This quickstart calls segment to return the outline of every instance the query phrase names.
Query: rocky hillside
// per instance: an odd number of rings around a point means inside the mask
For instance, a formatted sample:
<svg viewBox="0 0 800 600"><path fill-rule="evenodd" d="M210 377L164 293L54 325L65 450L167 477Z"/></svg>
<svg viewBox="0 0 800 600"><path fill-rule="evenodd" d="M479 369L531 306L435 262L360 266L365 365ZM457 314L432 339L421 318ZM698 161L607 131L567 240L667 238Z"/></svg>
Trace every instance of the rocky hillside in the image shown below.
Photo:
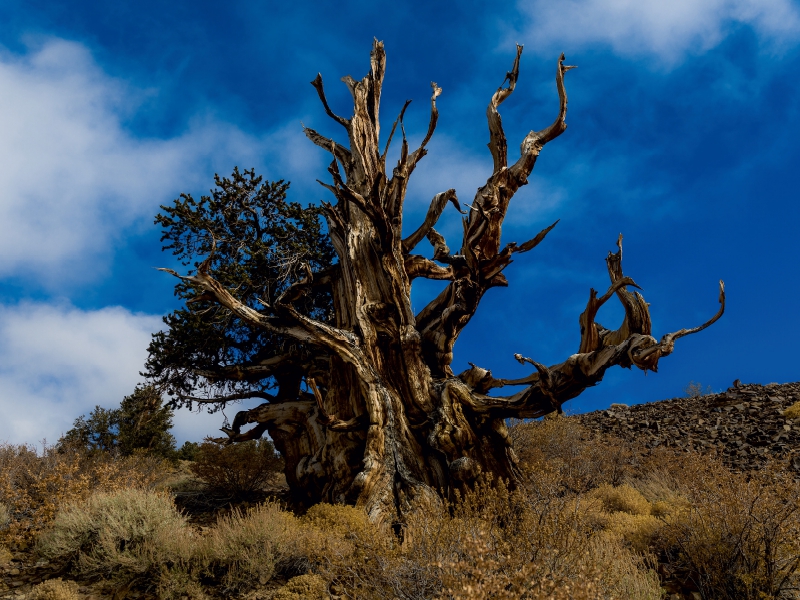
<svg viewBox="0 0 800 600"><path fill-rule="evenodd" d="M800 383L774 384L741 384L737 382L724 393L681 398L631 406L613 404L609 409L575 416L584 426L597 433L612 434L631 442L637 442L647 448L662 446L705 452L715 451L722 456L727 465L737 470L757 469L768 458L777 459L800 474L800 417L791 419L784 416L784 410L800 400Z"/></svg>

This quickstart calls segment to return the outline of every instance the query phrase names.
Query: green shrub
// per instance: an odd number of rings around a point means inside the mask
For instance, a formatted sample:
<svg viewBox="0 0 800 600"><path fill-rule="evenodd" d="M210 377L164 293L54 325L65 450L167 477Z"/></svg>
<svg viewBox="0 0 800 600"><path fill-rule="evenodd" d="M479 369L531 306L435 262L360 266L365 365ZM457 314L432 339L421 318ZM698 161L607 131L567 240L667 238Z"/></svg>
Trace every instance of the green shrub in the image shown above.
<svg viewBox="0 0 800 600"><path fill-rule="evenodd" d="M197 455L199 448L199 444L195 442L185 441L183 445L176 451L176 458L179 460L194 461Z"/></svg>
<svg viewBox="0 0 800 600"><path fill-rule="evenodd" d="M226 445L208 441L200 445L190 468L194 475L206 484L210 492L228 496L238 500L246 498L254 492L262 490L266 484L274 482L279 476L284 463L270 441L266 439Z"/></svg>

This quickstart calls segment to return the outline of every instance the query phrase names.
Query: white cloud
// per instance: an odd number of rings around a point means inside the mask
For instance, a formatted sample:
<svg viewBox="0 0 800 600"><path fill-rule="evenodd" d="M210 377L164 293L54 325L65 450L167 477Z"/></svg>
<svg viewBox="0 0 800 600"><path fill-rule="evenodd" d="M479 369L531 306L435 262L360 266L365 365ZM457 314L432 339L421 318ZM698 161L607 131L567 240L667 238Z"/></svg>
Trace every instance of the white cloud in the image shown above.
<svg viewBox="0 0 800 600"><path fill-rule="evenodd" d="M30 275L51 288L70 280L91 279L106 266L112 245L132 224L149 222L161 203L168 202L183 190L208 190L213 172L228 173L234 165L262 167L266 158L273 159L277 171L266 176L291 178L298 169L296 147L302 136L298 122L295 137L280 129L273 137L257 138L211 116L195 116L185 133L170 139L138 138L124 127L125 120L135 113L145 93L102 72L83 45L61 40L52 40L22 56L0 51L0 207L3 234L0 238L0 277Z"/></svg>
<svg viewBox="0 0 800 600"><path fill-rule="evenodd" d="M66 304L59 305L23 302L15 306L0 306L0 411L4 417L0 421L0 442L21 443L35 443L45 438L52 443L71 427L75 418L90 411L97 405L109 408L118 406L123 397L131 393L141 378L138 373L143 367L151 333L160 328L161 322L158 316L132 313L120 306L91 311L84 311ZM221 415L192 414L181 410L176 416L174 433L180 442L187 439L198 440L207 435L215 433L221 422Z"/></svg>
<svg viewBox="0 0 800 600"><path fill-rule="evenodd" d="M546 0L520 0L518 7L531 18L529 23L516 33L538 48L556 45L562 50L597 44L608 45L617 53L624 56L650 55L668 67L681 61L685 55L706 51L718 45L731 30L740 25L752 27L764 45L776 51L797 43L800 38L800 10L792 0L566 0L556 2Z"/></svg>

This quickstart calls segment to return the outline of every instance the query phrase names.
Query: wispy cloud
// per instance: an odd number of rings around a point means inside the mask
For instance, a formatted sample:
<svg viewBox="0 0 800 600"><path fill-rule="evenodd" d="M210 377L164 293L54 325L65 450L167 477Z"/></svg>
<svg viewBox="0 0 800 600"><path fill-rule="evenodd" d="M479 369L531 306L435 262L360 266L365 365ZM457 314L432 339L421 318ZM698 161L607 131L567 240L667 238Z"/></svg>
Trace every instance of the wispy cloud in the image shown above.
<svg viewBox="0 0 800 600"><path fill-rule="evenodd" d="M668 2L661 0L565 0L558 2L543 0L520 0L518 7L528 18L528 22L514 33L540 47L576 48L603 44L622 56L647 55L655 59L663 66L673 66L688 55L706 51L716 46L732 31L741 26L751 27L766 48L778 52L800 41L800 8L790 0L672 0Z"/></svg>
<svg viewBox="0 0 800 600"><path fill-rule="evenodd" d="M0 54L0 185L0 218L4 232L0 239L0 277L26 275L52 287L77 278L85 280L102 271L116 240L123 236L125 227L148 221L160 205L183 191L209 189L213 172L228 173L234 165L263 167L268 160L276 167L274 176L290 177L301 168L291 142L303 134L292 136L282 130L272 136L256 137L210 115L196 115L181 135L167 139L138 137L124 125L147 93L104 74L83 45L61 40L51 40L24 55Z"/></svg>
<svg viewBox="0 0 800 600"><path fill-rule="evenodd" d="M0 442L20 443L47 440L52 443L71 427L75 418L90 411L97 405L109 408L118 406L123 397L131 393L141 378L138 374L143 366L151 333L160 328L161 322L158 316L133 313L121 307L112 307L91 311L80 310L68 304L21 303L14 306L0 306L0 404L3 408L3 418L0 422ZM215 432L221 422L222 416L199 415L181 411L176 415L174 432L180 441L188 439L197 440Z"/></svg>

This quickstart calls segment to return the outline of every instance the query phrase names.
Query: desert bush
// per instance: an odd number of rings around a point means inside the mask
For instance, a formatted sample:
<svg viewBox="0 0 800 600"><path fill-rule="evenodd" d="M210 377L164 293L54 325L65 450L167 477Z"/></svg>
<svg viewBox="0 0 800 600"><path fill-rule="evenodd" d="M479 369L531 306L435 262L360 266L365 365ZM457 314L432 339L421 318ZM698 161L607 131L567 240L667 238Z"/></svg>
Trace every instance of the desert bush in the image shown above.
<svg viewBox="0 0 800 600"><path fill-rule="evenodd" d="M793 404L783 411L783 416L787 419L800 419L800 401Z"/></svg>
<svg viewBox="0 0 800 600"><path fill-rule="evenodd" d="M800 485L787 474L771 469L748 474L735 474L716 461L708 459L699 460L694 458L695 469L700 475L685 487L689 502L686 509L674 513L662 531L661 550L674 568L686 572L705 597L740 600L779 598L795 598L800 582Z"/></svg>
<svg viewBox="0 0 800 600"><path fill-rule="evenodd" d="M271 600L325 600L330 597L327 591L327 584L323 578L318 575L312 574L304 574L291 579L273 595Z"/></svg>
<svg viewBox="0 0 800 600"><path fill-rule="evenodd" d="M59 578L43 582L33 587L31 591L27 596L27 600L79 600L80 596L78 592L78 584L71 581L63 581Z"/></svg>
<svg viewBox="0 0 800 600"><path fill-rule="evenodd" d="M594 436L575 419L561 416L532 422L514 421L509 428L509 433L522 465L526 465L530 473L547 465L545 469L557 471L561 487L573 493L584 492L603 483L618 485L637 467L637 454L625 443L610 436L601 439Z"/></svg>
<svg viewBox="0 0 800 600"><path fill-rule="evenodd" d="M206 484L209 491L215 494L225 495L237 500L246 498L254 492L262 490L265 485L274 481L278 478L284 463L268 439L226 445L211 441L205 441L197 450L190 468L194 475Z"/></svg>
<svg viewBox="0 0 800 600"><path fill-rule="evenodd" d="M31 446L0 444L0 471L4 476L0 480L0 503L5 505L8 516L8 526L4 529L0 528L0 539L19 545L27 545L54 517L60 507L87 498L93 491L110 491L126 488L142 488L152 485L163 475L164 467L162 461L154 457L138 456L119 458L104 454L92 453L73 447L59 447L45 446L39 454Z"/></svg>
<svg viewBox="0 0 800 600"><path fill-rule="evenodd" d="M282 510L277 502L270 501L245 511L235 510L230 514L219 519L214 527L199 546L198 559L207 573L221 582L225 593L245 591L255 586L267 584L277 572L301 572L308 568L301 547L308 535L298 519L288 511Z"/></svg>
<svg viewBox="0 0 800 600"><path fill-rule="evenodd" d="M512 491L502 483L482 478L473 489L456 495L452 503L419 506L409 514L402 531L402 543L388 527L372 524L362 511L349 507L317 505L300 521L317 530L312 549L306 552L311 569L329 582L331 593L344 598L382 599L529 598L583 598L614 597L650 600L661 597L657 576L644 559L636 555L615 538L599 538L582 516L582 497L562 495L559 499L541 502L522 488ZM598 561L592 553L595 545L604 548Z"/></svg>
<svg viewBox="0 0 800 600"><path fill-rule="evenodd" d="M708 395L713 393L711 386L706 386L705 390L700 382L690 381L684 389L685 396L691 398L696 398L704 395Z"/></svg>
<svg viewBox="0 0 800 600"><path fill-rule="evenodd" d="M4 503L0 503L0 532L4 529L9 525L11 518L10 512L7 507Z"/></svg>
<svg viewBox="0 0 800 600"><path fill-rule="evenodd" d="M189 534L185 519L175 508L171 498L162 493L136 489L122 489L112 492L97 492L85 501L65 506L57 515L48 529L44 531L37 541L37 550L41 556L70 568L77 575L84 577L100 577L128 582L159 569L165 561L176 562L181 558L181 540L185 540Z"/></svg>

